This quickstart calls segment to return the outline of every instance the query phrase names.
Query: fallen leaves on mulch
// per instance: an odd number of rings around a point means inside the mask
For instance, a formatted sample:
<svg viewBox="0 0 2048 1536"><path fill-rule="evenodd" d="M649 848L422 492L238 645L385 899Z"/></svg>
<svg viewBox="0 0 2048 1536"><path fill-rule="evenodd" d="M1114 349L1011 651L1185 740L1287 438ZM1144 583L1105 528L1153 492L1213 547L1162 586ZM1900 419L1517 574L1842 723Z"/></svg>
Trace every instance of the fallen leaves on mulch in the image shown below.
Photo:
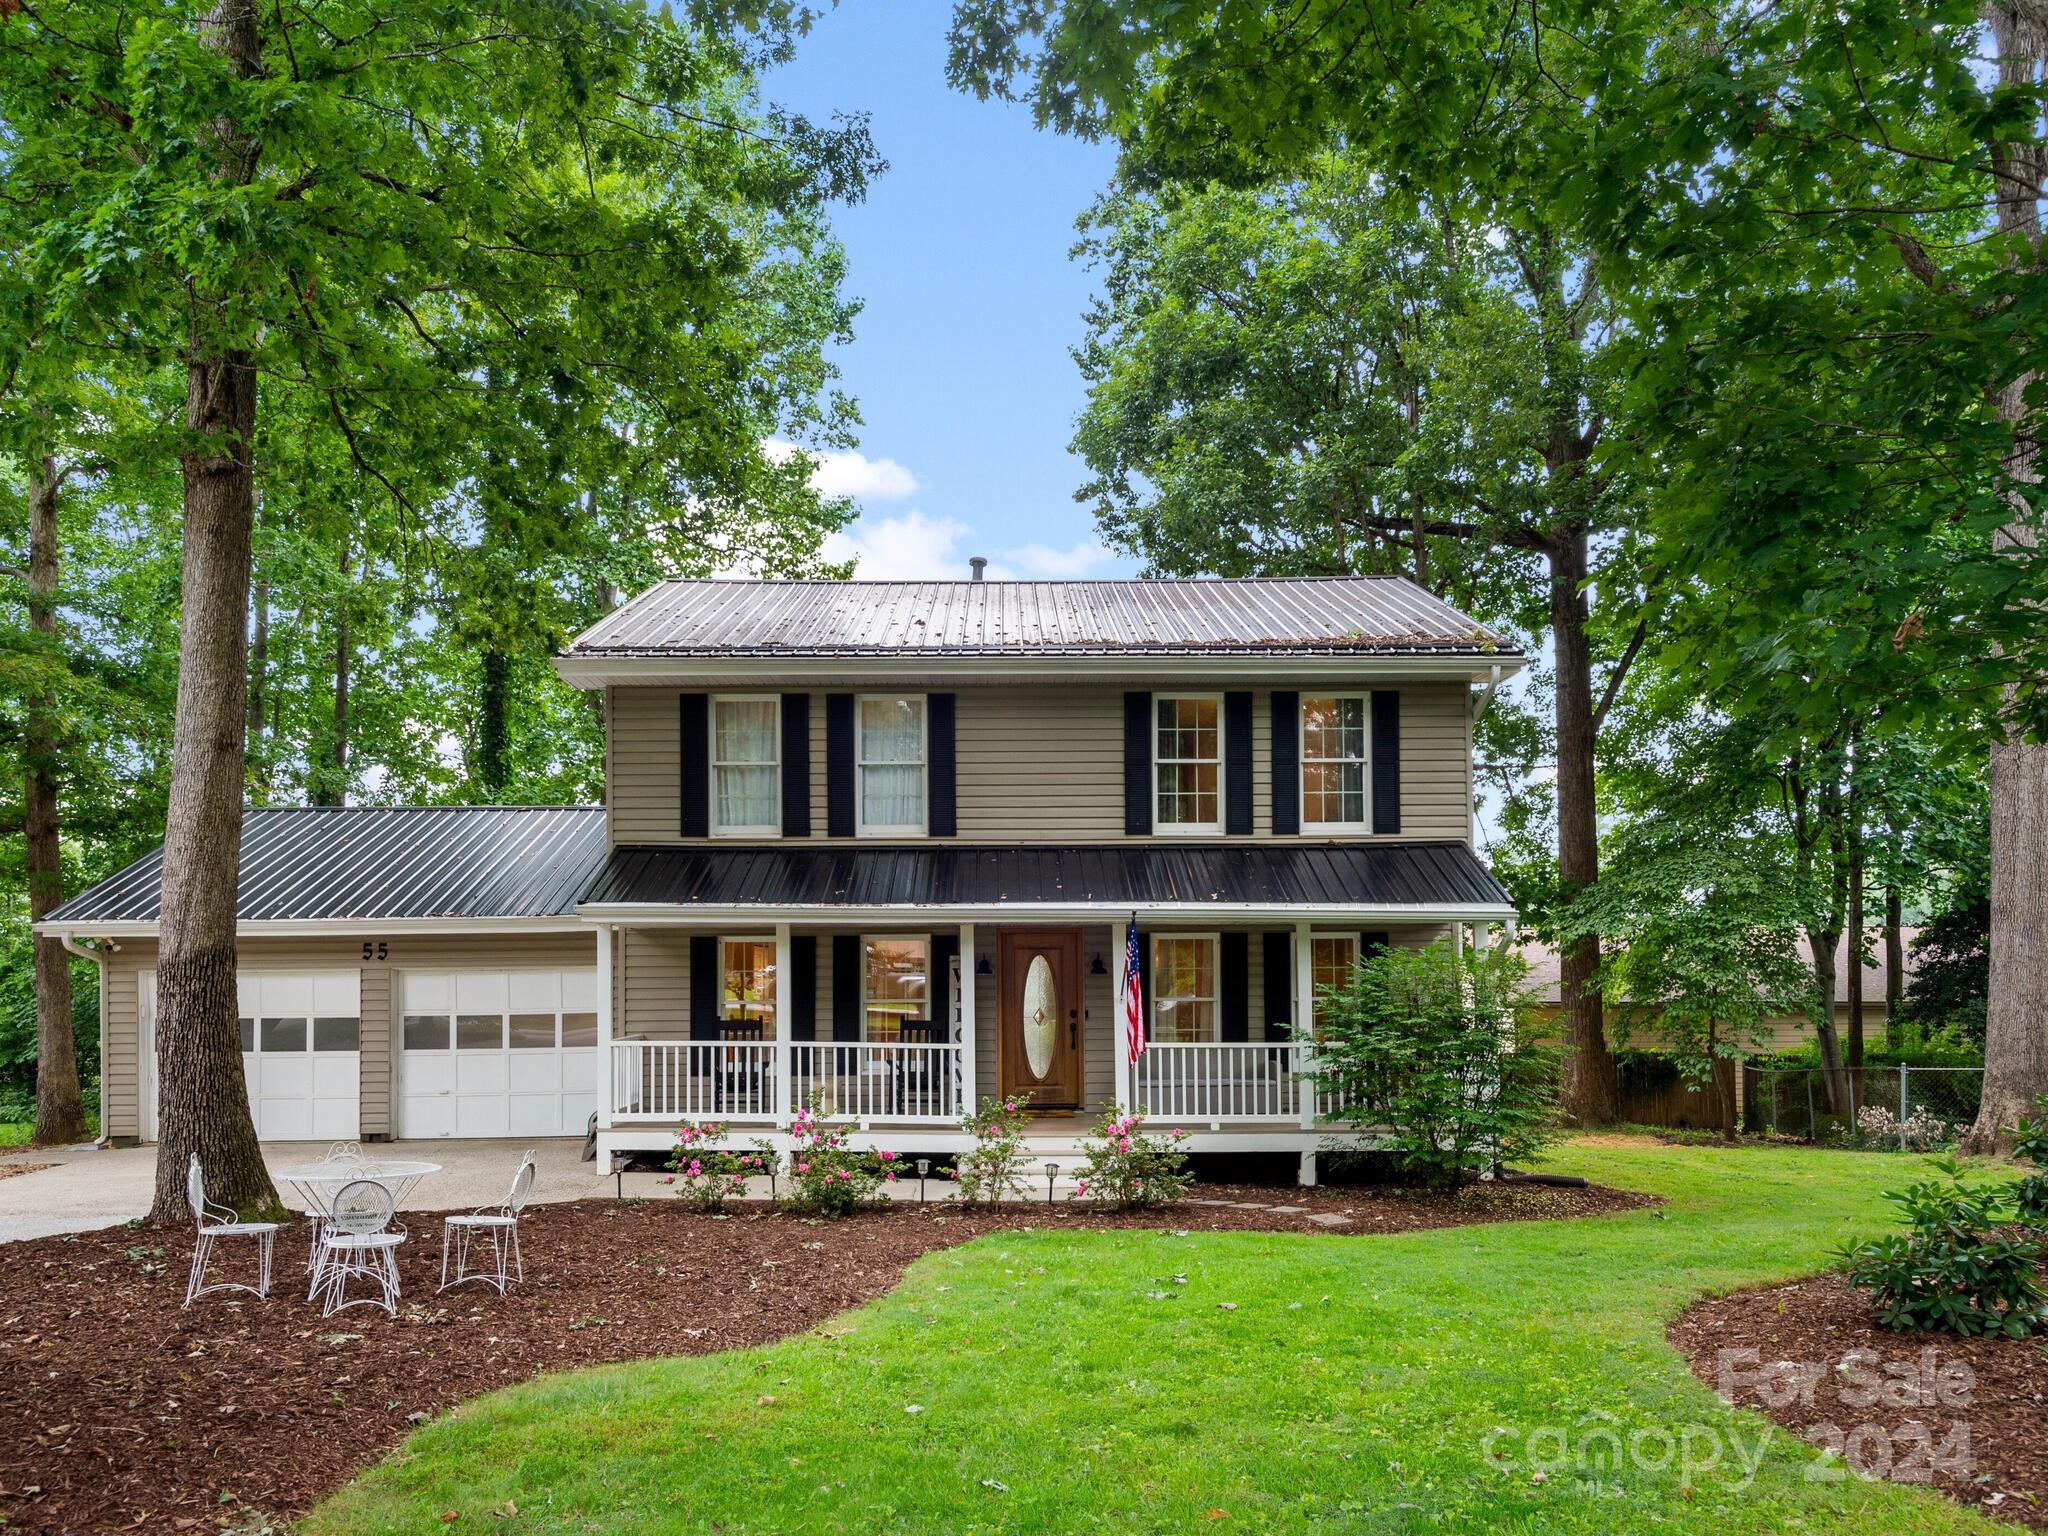
<svg viewBox="0 0 2048 1536"><path fill-rule="evenodd" d="M1850 1288L1842 1275L1830 1273L1786 1284L1703 1299L1673 1321L1667 1334L1703 1381L1733 1402L1760 1410L1783 1427L1834 1453L1820 1475L1840 1464L1852 1474L1927 1485L2001 1517L2048 1530L2048 1439L2041 1430L2048 1401L2048 1353L2039 1341L1966 1339L1944 1334L1900 1333L1876 1326L1868 1298Z"/></svg>
<svg viewBox="0 0 2048 1536"><path fill-rule="evenodd" d="M33 1162L0 1162L0 1179L39 1171L55 1165Z"/></svg>
<svg viewBox="0 0 2048 1536"><path fill-rule="evenodd" d="M209 1297L181 1311L192 1234L126 1227L6 1245L0 1343L0 1526L8 1532L206 1531L300 1514L425 1421L465 1399L546 1371L653 1356L705 1353L755 1345L805 1330L888 1289L916 1256L993 1230L1114 1228L1380 1233L1485 1221L1591 1215L1646 1203L1625 1191L1502 1186L1445 1198L1412 1191L1196 1187L1189 1202L1161 1212L1110 1214L1070 1205L1019 1205L983 1215L945 1206L899 1207L832 1222L808 1221L749 1205L723 1220L691 1213L668 1201L530 1206L521 1224L527 1281L502 1298L478 1286L438 1295L439 1217L406 1212L399 1316L356 1307L324 1320L305 1298L303 1223L280 1233L271 1299ZM213 1278L247 1275L254 1253L232 1242L218 1248Z"/></svg>

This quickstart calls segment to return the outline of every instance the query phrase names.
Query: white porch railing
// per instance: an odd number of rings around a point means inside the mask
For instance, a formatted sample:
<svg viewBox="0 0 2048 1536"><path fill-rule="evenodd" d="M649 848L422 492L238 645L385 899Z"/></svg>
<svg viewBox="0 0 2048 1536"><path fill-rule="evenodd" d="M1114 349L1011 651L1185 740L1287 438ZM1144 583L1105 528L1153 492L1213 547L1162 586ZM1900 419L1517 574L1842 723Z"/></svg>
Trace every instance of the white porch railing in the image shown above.
<svg viewBox="0 0 2048 1536"><path fill-rule="evenodd" d="M1153 1122L1192 1121L1220 1122L1259 1121L1301 1123L1304 1095L1312 1094L1310 1083L1300 1075L1302 1047L1292 1042L1271 1041L1216 1043L1154 1042L1139 1057L1133 1068L1132 1098Z"/></svg>
<svg viewBox="0 0 2048 1536"><path fill-rule="evenodd" d="M824 1117L869 1123L956 1122L962 1117L960 1046L952 1044L794 1042L791 1046L791 1106L800 1107L816 1095Z"/></svg>
<svg viewBox="0 0 2048 1536"><path fill-rule="evenodd" d="M777 1115L778 1048L774 1043L628 1040L612 1043L612 1084L614 1120L773 1120Z"/></svg>

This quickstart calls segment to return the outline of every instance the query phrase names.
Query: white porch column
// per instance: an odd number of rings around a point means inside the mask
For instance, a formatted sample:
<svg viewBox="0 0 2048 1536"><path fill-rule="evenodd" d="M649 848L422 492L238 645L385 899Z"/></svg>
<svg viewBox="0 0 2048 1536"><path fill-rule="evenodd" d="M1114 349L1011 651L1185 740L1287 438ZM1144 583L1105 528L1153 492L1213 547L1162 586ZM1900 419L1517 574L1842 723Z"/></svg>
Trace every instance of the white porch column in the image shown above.
<svg viewBox="0 0 2048 1536"><path fill-rule="evenodd" d="M960 977L958 1007L960 1011L961 1037L959 1042L960 1086L959 1112L963 1117L978 1108L976 971L975 924L962 922L959 926L959 963Z"/></svg>
<svg viewBox="0 0 2048 1536"><path fill-rule="evenodd" d="M793 971L793 947L790 924L780 923L774 929L775 957L775 1081L772 1096L772 1106L778 1125L786 1128L792 1121L792 1043L791 1038L793 1003L790 982Z"/></svg>
<svg viewBox="0 0 2048 1536"><path fill-rule="evenodd" d="M617 1095L617 1071L613 1056L614 1020L614 928L607 923L596 926L597 1040L598 1059L595 1076L598 1087L598 1127L602 1130L611 1128Z"/></svg>
<svg viewBox="0 0 2048 1536"><path fill-rule="evenodd" d="M1466 947L1466 925L1462 922L1453 922L1452 927L1452 932L1454 943L1454 948L1457 954L1462 957Z"/></svg>
<svg viewBox="0 0 2048 1536"><path fill-rule="evenodd" d="M1294 994L1293 1029L1297 1047L1295 1057L1297 1074L1312 1066L1314 1031L1314 998L1313 959L1310 924L1298 921L1294 933ZM1317 1121L1316 1094L1314 1084L1304 1079L1299 1082L1300 1122L1304 1130L1313 1129Z"/></svg>

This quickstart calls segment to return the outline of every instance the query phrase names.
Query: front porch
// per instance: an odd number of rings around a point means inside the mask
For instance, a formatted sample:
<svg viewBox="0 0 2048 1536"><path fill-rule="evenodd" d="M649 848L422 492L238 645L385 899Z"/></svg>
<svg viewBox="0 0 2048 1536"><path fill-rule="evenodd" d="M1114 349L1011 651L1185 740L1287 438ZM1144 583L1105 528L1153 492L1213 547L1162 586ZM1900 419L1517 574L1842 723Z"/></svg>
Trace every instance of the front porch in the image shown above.
<svg viewBox="0 0 2048 1536"><path fill-rule="evenodd" d="M853 1145L942 1158L972 1145L963 1123L982 1098L1030 1093L1032 1158L1070 1163L1108 1103L1140 1107L1155 1126L1181 1128L1189 1152L1295 1152L1311 1181L1315 1149L1358 1133L1336 1116L1342 1106L1312 1081L1315 992L1342 977L1366 942L1418 947L1449 934L1459 943L1489 943L1500 923L1435 920L1364 929L1351 921L1226 926L1140 911L1149 1046L1130 1062L1117 1001L1124 950L1122 925L1107 921L910 923L870 921L858 928L782 922L760 929L729 922L721 935L686 922L599 925L600 1062L599 1155L667 1150L682 1123L725 1122L737 1144L758 1140L787 1152L793 1115L807 1103L849 1131Z"/></svg>

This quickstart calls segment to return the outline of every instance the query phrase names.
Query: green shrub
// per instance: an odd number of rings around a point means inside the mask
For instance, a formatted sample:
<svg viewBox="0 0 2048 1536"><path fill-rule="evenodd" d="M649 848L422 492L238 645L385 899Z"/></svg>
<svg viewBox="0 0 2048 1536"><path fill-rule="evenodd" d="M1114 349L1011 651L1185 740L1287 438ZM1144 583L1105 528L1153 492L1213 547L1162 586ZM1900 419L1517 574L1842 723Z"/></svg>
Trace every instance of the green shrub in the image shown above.
<svg viewBox="0 0 2048 1536"><path fill-rule="evenodd" d="M1875 1297L1879 1324L1893 1329L2018 1338L2030 1336L2043 1322L2044 1289L2037 1268L2045 1247L2007 1219L2012 1186L1993 1182L1969 1182L1957 1162L1943 1159L1933 1165L1939 1175L1885 1196L1902 1210L1908 1229L1843 1251L1849 1283Z"/></svg>
<svg viewBox="0 0 2048 1536"><path fill-rule="evenodd" d="M1083 1142L1089 1156L1077 1179L1077 1192L1096 1203L1118 1209L1143 1209L1174 1203L1182 1197L1193 1176L1186 1171L1186 1157L1176 1146L1186 1133L1178 1127L1163 1137L1142 1132L1143 1109L1128 1113L1114 1101L1108 1105L1096 1127Z"/></svg>
<svg viewBox="0 0 2048 1536"><path fill-rule="evenodd" d="M960 1200L968 1204L997 1204L1007 1196L1021 1196L1025 1190L1021 1167L1025 1151L1023 1137L1030 1097L1029 1093L982 1099L979 1109L962 1122L974 1139L974 1147L957 1158L955 1172Z"/></svg>
<svg viewBox="0 0 2048 1536"><path fill-rule="evenodd" d="M766 1143L758 1141L750 1151L742 1152L722 1145L730 1127L717 1121L698 1124L686 1123L676 1132L676 1145L666 1166L669 1170L663 1182L677 1186L676 1193L680 1199L700 1211L722 1212L728 1200L744 1194L748 1176L773 1174L777 1165L776 1155Z"/></svg>
<svg viewBox="0 0 2048 1536"><path fill-rule="evenodd" d="M2016 1219L2032 1227L2048 1226L2048 1170L2048 1132L2048 1120L2037 1122L2023 1117L2012 1130L2015 1140L2013 1155L2016 1159L2031 1164L2035 1170L2013 1187L2012 1202ZM2048 1110L2048 1095L2037 1100L2037 1109Z"/></svg>
<svg viewBox="0 0 2048 1536"><path fill-rule="evenodd" d="M877 1154L849 1149L845 1133L824 1123L820 1117L820 1099L815 1093L793 1117L791 1130L794 1146L787 1159L788 1192L781 1203L800 1214L836 1217L850 1214L878 1198L888 1171Z"/></svg>
<svg viewBox="0 0 2048 1536"><path fill-rule="evenodd" d="M1420 951L1386 949L1361 961L1347 987L1326 990L1318 1002L1314 1073L1317 1084L1344 1104L1336 1117L1379 1129L1407 1175L1444 1188L1474 1181L1497 1161L1526 1159L1555 1137L1560 1052L1535 1035L1522 962L1511 953L1482 949L1461 951L1442 940Z"/></svg>

